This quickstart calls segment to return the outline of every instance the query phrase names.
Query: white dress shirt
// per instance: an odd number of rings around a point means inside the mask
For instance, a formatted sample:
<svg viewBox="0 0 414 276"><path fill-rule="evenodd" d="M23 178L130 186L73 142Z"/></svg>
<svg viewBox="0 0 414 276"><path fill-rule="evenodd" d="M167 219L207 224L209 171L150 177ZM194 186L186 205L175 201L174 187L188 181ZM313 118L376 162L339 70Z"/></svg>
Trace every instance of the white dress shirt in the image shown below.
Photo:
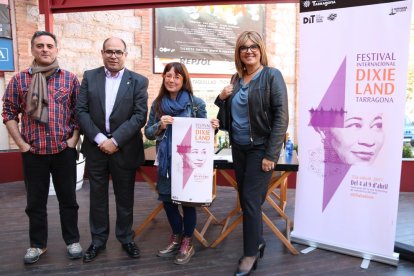
<svg viewBox="0 0 414 276"><path fill-rule="evenodd" d="M112 112L115 101L120 84L125 68L115 74L117 75L112 76L110 71L105 68L105 76L106 74L105 83L105 127L107 133L111 133L109 118ZM94 139L98 145L108 139L108 137L102 133L98 133ZM112 137L112 141L117 145L116 140Z"/></svg>

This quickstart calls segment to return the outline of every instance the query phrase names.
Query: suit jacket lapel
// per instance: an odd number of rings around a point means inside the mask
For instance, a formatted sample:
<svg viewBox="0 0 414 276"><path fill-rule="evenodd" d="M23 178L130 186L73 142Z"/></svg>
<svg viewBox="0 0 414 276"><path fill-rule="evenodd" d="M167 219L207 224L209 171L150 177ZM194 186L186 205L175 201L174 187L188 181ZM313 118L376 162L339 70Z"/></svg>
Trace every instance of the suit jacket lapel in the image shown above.
<svg viewBox="0 0 414 276"><path fill-rule="evenodd" d="M104 67L103 67L98 71L97 78L97 86L99 95L98 95L100 100L103 112L104 115L106 113L105 94L106 94L105 87L106 77L104 69Z"/></svg>
<svg viewBox="0 0 414 276"><path fill-rule="evenodd" d="M117 94L114 105L112 110L112 114L113 113L120 103L125 94L128 90L131 84L131 77L130 73L126 68L122 77L121 81Z"/></svg>

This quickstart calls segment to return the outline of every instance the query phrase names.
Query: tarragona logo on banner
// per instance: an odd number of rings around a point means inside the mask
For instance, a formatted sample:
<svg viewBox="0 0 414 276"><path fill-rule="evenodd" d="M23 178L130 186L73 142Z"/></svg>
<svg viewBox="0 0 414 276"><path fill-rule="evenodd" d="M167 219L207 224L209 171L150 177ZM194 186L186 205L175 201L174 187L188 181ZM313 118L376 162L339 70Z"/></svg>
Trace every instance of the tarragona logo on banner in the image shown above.
<svg viewBox="0 0 414 276"><path fill-rule="evenodd" d="M411 1L389 1L383 4L376 1L363 0L359 1L301 1L301 26L299 118L299 137L300 169L298 173L295 206L295 224L292 239L314 242L341 251L346 250L375 256L385 256L393 262L395 258L393 253L400 178L407 68Z"/></svg>

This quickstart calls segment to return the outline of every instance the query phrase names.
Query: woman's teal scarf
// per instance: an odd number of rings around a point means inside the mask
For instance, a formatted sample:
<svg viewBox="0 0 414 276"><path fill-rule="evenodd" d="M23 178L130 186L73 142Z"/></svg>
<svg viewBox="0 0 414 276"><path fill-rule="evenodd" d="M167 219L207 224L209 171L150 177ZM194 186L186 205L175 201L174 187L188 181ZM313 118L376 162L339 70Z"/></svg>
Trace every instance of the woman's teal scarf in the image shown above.
<svg viewBox="0 0 414 276"><path fill-rule="evenodd" d="M189 91L180 91L174 101L169 96L165 96L162 98L161 107L163 115L169 115L173 117L191 117L191 108L190 110L186 108L191 102L191 97ZM171 146L172 142L172 126L168 125L163 138L158 146L158 152L157 156L159 165L158 166L158 174L165 177L169 178L171 174L171 154L172 150Z"/></svg>

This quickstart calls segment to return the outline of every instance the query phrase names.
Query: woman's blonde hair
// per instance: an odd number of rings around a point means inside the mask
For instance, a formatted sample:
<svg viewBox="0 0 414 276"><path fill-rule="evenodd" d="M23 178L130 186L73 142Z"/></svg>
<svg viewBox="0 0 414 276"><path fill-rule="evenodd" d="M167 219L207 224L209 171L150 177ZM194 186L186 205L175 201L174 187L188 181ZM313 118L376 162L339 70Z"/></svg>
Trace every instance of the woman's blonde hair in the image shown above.
<svg viewBox="0 0 414 276"><path fill-rule="evenodd" d="M251 41L259 46L260 56L260 62L263 66L267 66L268 64L267 56L265 48L265 44L260 34L254 31L243 31L238 37L236 42L235 51L235 66L237 71L239 75L239 77L242 77L246 70L245 66L241 60L240 55L240 47L244 45L248 40L252 40Z"/></svg>

